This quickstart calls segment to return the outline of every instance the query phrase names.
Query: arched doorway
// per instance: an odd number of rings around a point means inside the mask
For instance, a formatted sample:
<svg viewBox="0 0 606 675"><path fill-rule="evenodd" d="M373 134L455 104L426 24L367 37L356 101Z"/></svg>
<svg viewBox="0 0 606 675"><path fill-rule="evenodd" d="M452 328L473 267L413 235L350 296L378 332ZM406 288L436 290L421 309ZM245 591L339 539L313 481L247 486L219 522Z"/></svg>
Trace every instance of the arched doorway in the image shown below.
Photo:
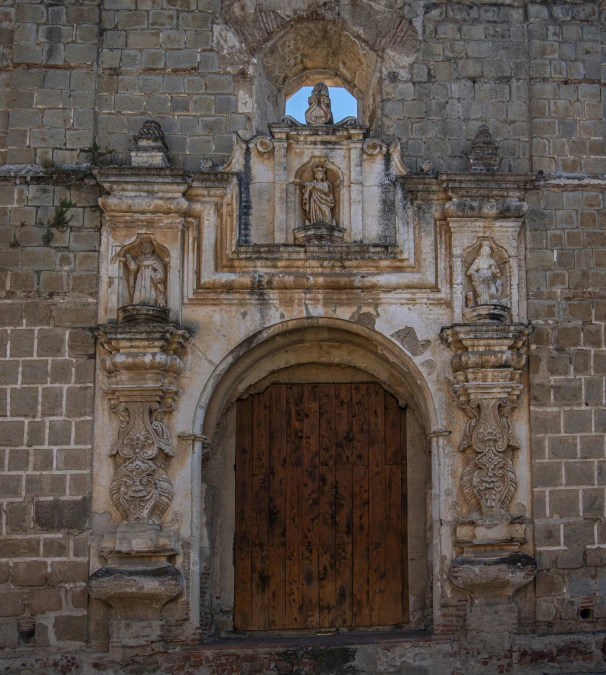
<svg viewBox="0 0 606 675"><path fill-rule="evenodd" d="M376 382L274 384L263 391L238 400L236 407L235 518L234 560L235 588L234 628L241 630L324 628L402 624L408 622L406 413L394 397Z"/></svg>
<svg viewBox="0 0 606 675"><path fill-rule="evenodd" d="M207 570L202 581L201 610L208 622L224 634L233 630L291 630L295 625L285 613L270 615L271 595L262 588L270 585L271 573L263 568L265 552L257 539L254 553L263 564L255 570L262 599L252 593L253 544L238 539L239 521L242 517L241 490L238 477L239 405L252 406L252 425L261 424L254 408L267 405L253 402L280 390L288 403L288 388L299 388L298 398L305 407L306 388L310 387L312 409L315 405L315 387L318 397L318 440L320 425L320 391L330 398L331 387L337 404L337 388L366 387L366 393L357 397L368 400L370 390L383 401L383 429L386 404L405 418L399 423L406 450L399 467L401 480L407 476L399 497L401 507L388 510L390 515L401 511L402 540L399 563L391 541L369 541L360 550L371 559L371 543L380 560L386 545L391 546L390 599L400 592L394 582L396 566L401 575L402 603L360 606L359 611L348 616L331 589L320 602L320 552L318 548L318 589L307 596L302 628L357 627L398 625L410 629L426 627L431 618L431 530L435 514L431 514L431 455L426 430L435 427L433 402L424 379L409 356L397 345L375 331L355 323L337 319L307 318L277 324L243 342L217 369L200 400L198 420L210 443L202 467L201 568ZM261 501L263 517L253 522L259 500L251 496L245 517L247 531L255 526L269 544L269 492L272 488L268 481ZM244 577L250 580L251 607L264 609L247 618L239 616L238 596ZM268 459L261 459L259 475L253 476L254 465L245 469L254 490L255 477L260 485L270 471L271 431L263 421L269 440ZM357 566L363 576L362 593L376 593L370 567ZM356 472L372 471L370 453L367 464L352 464L346 471ZM387 582L379 565L379 594ZM320 517L319 491L322 463L318 464L318 522ZM250 573L246 556L249 552L235 549L250 546ZM302 538L299 551L302 566L305 549ZM381 462L384 482L389 462ZM373 432L368 442L377 446L377 434ZM286 588L277 595L279 604L286 595ZM236 559L239 554L245 555L243 568ZM337 541L338 532L335 527L335 545L347 541ZM333 618L341 610L341 619ZM306 424L317 424L310 418ZM335 460L335 476L339 467ZM370 523L370 503L367 509ZM288 421L288 411L283 416Z"/></svg>

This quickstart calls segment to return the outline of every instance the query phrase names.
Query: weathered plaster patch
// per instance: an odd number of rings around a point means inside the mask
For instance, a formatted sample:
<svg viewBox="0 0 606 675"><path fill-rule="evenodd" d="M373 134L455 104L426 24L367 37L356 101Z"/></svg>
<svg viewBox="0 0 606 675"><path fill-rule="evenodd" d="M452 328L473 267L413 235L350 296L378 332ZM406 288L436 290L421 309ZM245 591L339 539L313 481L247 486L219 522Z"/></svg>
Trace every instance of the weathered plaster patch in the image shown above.
<svg viewBox="0 0 606 675"><path fill-rule="evenodd" d="M412 356L420 356L428 349L431 344L431 340L423 340L419 341L415 329L412 327L405 327L391 334L391 337L401 344Z"/></svg>
<svg viewBox="0 0 606 675"><path fill-rule="evenodd" d="M362 307L360 304L348 319L371 329L375 329L376 321L379 318L380 314L376 306L372 307L372 311L362 311Z"/></svg>

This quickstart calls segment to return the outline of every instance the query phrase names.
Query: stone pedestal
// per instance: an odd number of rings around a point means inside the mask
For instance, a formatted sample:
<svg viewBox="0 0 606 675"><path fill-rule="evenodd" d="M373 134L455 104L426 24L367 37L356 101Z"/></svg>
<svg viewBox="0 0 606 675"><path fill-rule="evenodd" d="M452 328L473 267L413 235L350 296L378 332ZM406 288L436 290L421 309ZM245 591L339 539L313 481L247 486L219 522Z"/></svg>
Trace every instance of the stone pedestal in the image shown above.
<svg viewBox="0 0 606 675"><path fill-rule="evenodd" d="M107 399L119 422L117 437L109 451L115 462L115 469L110 488L111 499L123 520L115 534L105 536L99 553L108 563L94 572L89 579L89 594L106 602L114 609L110 625L110 653L118 659L137 654L148 654L164 648L164 621L161 615L161 608L180 593L183 587L183 575L172 563L177 553L175 533L162 529L162 519L172 500L173 487L168 471L169 462L174 453L165 417L171 413L180 394L176 383L183 364L178 354L182 354L191 336L188 331L173 324L134 323L99 326L94 333L108 354L100 361L108 376Z"/></svg>

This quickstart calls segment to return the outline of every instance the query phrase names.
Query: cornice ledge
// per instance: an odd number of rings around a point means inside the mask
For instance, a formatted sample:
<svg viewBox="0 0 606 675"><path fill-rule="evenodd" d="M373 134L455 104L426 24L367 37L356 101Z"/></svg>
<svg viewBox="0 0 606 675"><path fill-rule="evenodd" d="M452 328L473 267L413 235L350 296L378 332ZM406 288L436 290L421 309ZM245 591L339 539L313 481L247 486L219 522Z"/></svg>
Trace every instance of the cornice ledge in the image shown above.
<svg viewBox="0 0 606 675"><path fill-rule="evenodd" d="M477 199L513 199L521 201L524 197L525 192L534 188L537 178L536 174L474 173L469 172L459 173L439 172L437 178L445 191L451 199L470 198Z"/></svg>

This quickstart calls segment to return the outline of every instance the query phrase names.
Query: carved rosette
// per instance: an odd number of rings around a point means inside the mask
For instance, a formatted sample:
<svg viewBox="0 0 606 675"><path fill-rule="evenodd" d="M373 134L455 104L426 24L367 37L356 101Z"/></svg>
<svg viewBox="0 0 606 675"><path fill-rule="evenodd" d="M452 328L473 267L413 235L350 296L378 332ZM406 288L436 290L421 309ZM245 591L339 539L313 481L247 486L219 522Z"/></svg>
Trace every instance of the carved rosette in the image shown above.
<svg viewBox="0 0 606 675"><path fill-rule="evenodd" d="M511 429L509 415L517 405L523 387L519 380L527 358L523 349L532 328L521 324L460 324L442 330L442 338L456 352L452 359L452 365L455 376L454 392L461 407L470 418L465 427L458 451L466 454L460 480L460 489L469 511L468 518L473 521L488 523L509 522L516 516L509 511L517 486L517 480L514 465L514 451L520 447Z"/></svg>
<svg viewBox="0 0 606 675"><path fill-rule="evenodd" d="M112 353L102 359L102 366L108 375L109 385L106 391L112 412L117 416L119 423L117 438L109 453L114 458L116 467L110 490L111 498L125 525L159 527L173 497L173 487L167 471L169 461L174 454L168 429L163 418L171 412L180 393L175 383L183 367L182 360L173 352L185 346L191 336L186 330L170 324L127 324L99 327L96 334L104 348Z"/></svg>

